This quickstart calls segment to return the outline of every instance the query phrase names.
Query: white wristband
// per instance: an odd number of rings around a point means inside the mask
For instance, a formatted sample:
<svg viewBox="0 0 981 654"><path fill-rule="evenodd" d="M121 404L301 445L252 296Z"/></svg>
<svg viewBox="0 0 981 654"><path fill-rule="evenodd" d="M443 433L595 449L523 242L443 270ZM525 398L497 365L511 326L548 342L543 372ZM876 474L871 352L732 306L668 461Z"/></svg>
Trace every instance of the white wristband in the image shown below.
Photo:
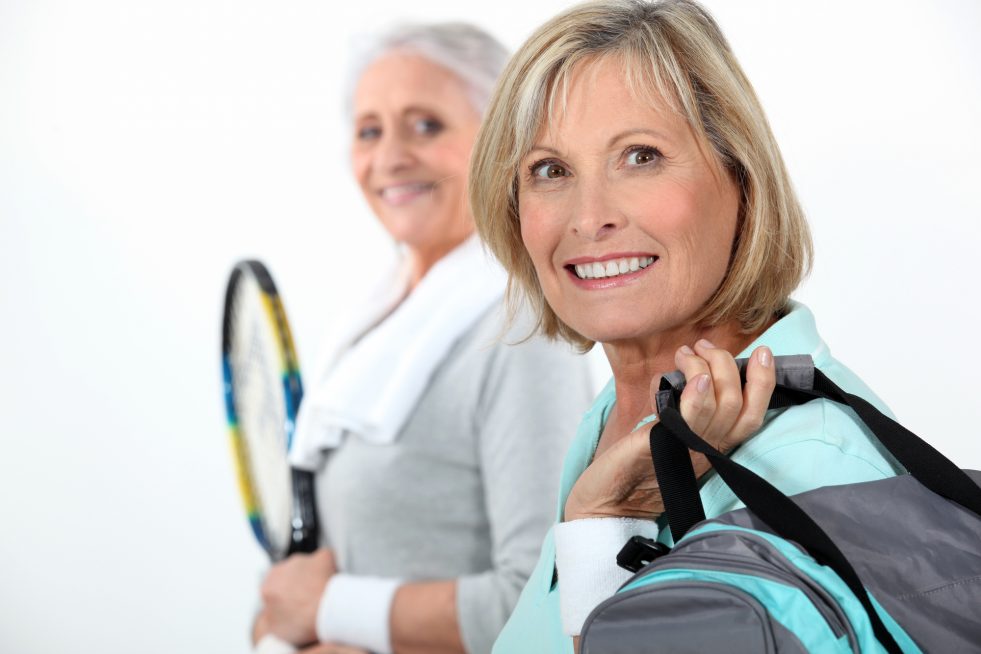
<svg viewBox="0 0 981 654"><path fill-rule="evenodd" d="M389 620L390 610L394 595L401 581L397 579L360 576L338 573L331 577L326 587L318 608L316 630L320 642L338 642L367 649L378 654L392 654Z"/></svg>
<svg viewBox="0 0 981 654"><path fill-rule="evenodd" d="M580 635L583 624L591 611L611 595L634 574L616 565L616 556L630 538L637 535L655 539L659 531L655 521L629 518L589 518L560 523L555 526L554 533L556 560L559 576L560 608L563 630L568 635L575 636Z"/></svg>
<svg viewBox="0 0 981 654"><path fill-rule="evenodd" d="M271 633L267 633L255 645L253 652L255 654L296 654L297 648L287 641L283 640Z"/></svg>

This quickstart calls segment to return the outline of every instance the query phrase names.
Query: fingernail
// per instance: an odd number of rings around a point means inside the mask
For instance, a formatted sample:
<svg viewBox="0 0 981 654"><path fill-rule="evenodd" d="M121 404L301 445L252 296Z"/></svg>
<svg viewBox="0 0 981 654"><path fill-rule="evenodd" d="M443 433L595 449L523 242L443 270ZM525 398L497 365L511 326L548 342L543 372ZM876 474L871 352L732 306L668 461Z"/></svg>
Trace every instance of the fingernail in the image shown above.
<svg viewBox="0 0 981 654"><path fill-rule="evenodd" d="M766 368L770 367L772 361L772 357L771 352L769 349L770 348L762 347L759 356L759 361L762 366Z"/></svg>
<svg viewBox="0 0 981 654"><path fill-rule="evenodd" d="M686 355L692 355L695 353L694 352L689 346L685 345L680 348L681 352Z"/></svg>
<svg viewBox="0 0 981 654"><path fill-rule="evenodd" d="M696 385L696 390L700 393L704 393L708 390L710 383L710 378L708 374L702 374L697 378Z"/></svg>
<svg viewBox="0 0 981 654"><path fill-rule="evenodd" d="M703 348L711 349L715 349L715 345L706 339L702 339L698 341L697 345Z"/></svg>

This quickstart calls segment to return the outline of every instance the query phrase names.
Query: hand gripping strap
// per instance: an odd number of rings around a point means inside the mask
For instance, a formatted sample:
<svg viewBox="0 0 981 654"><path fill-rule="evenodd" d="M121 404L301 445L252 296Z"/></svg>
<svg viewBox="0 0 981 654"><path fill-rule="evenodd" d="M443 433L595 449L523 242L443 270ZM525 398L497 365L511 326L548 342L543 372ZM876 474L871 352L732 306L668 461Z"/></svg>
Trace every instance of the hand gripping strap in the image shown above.
<svg viewBox="0 0 981 654"><path fill-rule="evenodd" d="M687 448L703 453L740 500L776 533L797 543L819 562L832 568L849 587L865 608L877 638L890 653L902 652L873 608L857 574L840 550L821 528L789 498L753 472L731 461L691 431L677 410L683 380L669 375L662 382L662 389L657 398L661 420L652 426L650 437L652 456L671 531L676 542L696 523L705 518ZM778 383L769 405L771 409L798 405L821 398L849 406L885 447L910 474L928 489L981 516L981 489L965 473L933 447L856 395L845 392L814 366L809 357L774 357Z"/></svg>
<svg viewBox="0 0 981 654"><path fill-rule="evenodd" d="M836 545L818 525L790 499L762 478L723 455L691 431L677 410L668 407L660 417L660 421L652 427L652 439L665 437L680 440L689 448L705 455L722 478L742 502L780 536L796 542L820 563L831 567L848 586L867 612L875 636L890 654L903 654L901 650L884 625L873 607L856 572ZM670 510L667 504L667 497L662 489L666 510ZM680 536L672 530L677 542Z"/></svg>

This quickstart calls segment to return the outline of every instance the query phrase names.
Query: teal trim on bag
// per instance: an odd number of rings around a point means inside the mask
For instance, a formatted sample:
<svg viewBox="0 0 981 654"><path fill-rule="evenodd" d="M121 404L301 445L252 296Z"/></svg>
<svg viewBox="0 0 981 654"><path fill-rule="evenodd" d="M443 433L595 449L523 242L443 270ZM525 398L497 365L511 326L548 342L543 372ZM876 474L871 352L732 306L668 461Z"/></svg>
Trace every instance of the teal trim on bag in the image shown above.
<svg viewBox="0 0 981 654"><path fill-rule="evenodd" d="M868 593L871 603L885 626L905 654L923 654L922 651L905 631L879 603L871 593Z"/></svg>
<svg viewBox="0 0 981 654"><path fill-rule="evenodd" d="M850 648L846 637L843 641L838 640L822 614L818 611L805 593L789 585L749 575L711 570L701 570L668 569L654 572L624 586L620 592L652 586L659 583L681 581L712 582L738 589L756 598L768 612L771 618L778 622L795 635L809 652L824 654L849 653ZM838 643L834 650L829 650L828 643Z"/></svg>
<svg viewBox="0 0 981 654"><path fill-rule="evenodd" d="M688 533L683 540L693 537L694 535L720 531L738 531L752 534L767 541L776 549L793 565L825 589L840 606L855 632L861 652L865 653L884 652L882 646L876 639L864 608L848 587L833 570L817 562L809 555L779 536L765 532L729 525L710 523ZM924 654L903 629L869 592L869 599L883 622L905 654ZM771 605L764 602L764 606L778 621L785 608L778 604Z"/></svg>

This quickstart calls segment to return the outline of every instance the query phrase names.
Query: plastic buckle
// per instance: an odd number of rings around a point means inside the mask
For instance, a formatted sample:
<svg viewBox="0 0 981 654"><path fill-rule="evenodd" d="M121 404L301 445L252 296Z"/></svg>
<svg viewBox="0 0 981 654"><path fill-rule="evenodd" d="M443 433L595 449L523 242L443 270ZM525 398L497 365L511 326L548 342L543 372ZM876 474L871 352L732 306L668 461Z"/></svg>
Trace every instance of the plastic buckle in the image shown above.
<svg viewBox="0 0 981 654"><path fill-rule="evenodd" d="M651 539L640 536L633 536L626 543L617 555L617 564L622 568L635 573L650 563L671 551L669 547Z"/></svg>

